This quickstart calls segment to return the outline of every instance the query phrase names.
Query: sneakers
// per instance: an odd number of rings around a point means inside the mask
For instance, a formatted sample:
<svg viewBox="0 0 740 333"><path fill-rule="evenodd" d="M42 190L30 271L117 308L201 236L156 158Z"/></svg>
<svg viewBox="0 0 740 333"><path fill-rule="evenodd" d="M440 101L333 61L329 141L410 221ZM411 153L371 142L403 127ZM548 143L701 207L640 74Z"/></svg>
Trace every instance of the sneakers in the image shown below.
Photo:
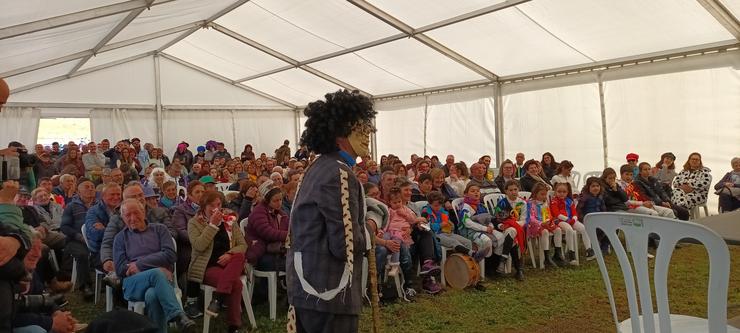
<svg viewBox="0 0 740 333"><path fill-rule="evenodd" d="M95 296L95 293L93 289L89 286L86 286L82 288L83 298L85 301L89 301L88 302L93 300Z"/></svg>
<svg viewBox="0 0 740 333"><path fill-rule="evenodd" d="M416 297L417 293L415 289L409 287L404 290L403 291L406 299L410 301L411 301Z"/></svg>
<svg viewBox="0 0 740 333"><path fill-rule="evenodd" d="M473 287L478 291L485 291L488 289L480 282L479 282Z"/></svg>
<svg viewBox="0 0 740 333"><path fill-rule="evenodd" d="M569 261L569 265L573 266L577 266L578 265L578 261L576 259L575 251L568 251L568 252L567 256Z"/></svg>
<svg viewBox="0 0 740 333"><path fill-rule="evenodd" d="M520 268L516 270L515 277L518 281L524 281L523 269L521 268Z"/></svg>
<svg viewBox="0 0 740 333"><path fill-rule="evenodd" d="M217 317L220 311L222 306L221 301L215 298L214 298L209 305L206 310L206 314L213 317Z"/></svg>
<svg viewBox="0 0 740 333"><path fill-rule="evenodd" d="M441 286L438 284L433 276L425 276L422 283L422 288L424 292L428 293L433 295L439 293L441 290Z"/></svg>
<svg viewBox="0 0 740 333"><path fill-rule="evenodd" d="M556 266L563 266L565 263L565 261L561 255L561 248L556 247L553 252L552 260L558 265Z"/></svg>
<svg viewBox="0 0 740 333"><path fill-rule="evenodd" d="M194 319L198 318L203 316L203 313L200 311L196 301L194 302L187 302L184 311L189 318Z"/></svg>
<svg viewBox="0 0 740 333"><path fill-rule="evenodd" d="M396 277L398 275L399 269L399 264L395 263L393 263L390 265L391 267L388 273L388 276L392 277Z"/></svg>
<svg viewBox="0 0 740 333"><path fill-rule="evenodd" d="M194 321L187 317L186 313L181 313L178 318L175 319L176 325L179 330L179 332L188 333L192 333L196 327L196 323Z"/></svg>
<svg viewBox="0 0 740 333"><path fill-rule="evenodd" d="M119 288L121 284L121 280L114 274L116 273L109 273L102 279L103 283L115 289L119 289Z"/></svg>
<svg viewBox="0 0 740 333"><path fill-rule="evenodd" d="M425 260L422 266L419 274L422 276L438 274L440 271L440 267L433 260L427 259L429 260Z"/></svg>
<svg viewBox="0 0 740 333"><path fill-rule="evenodd" d="M586 250L586 260L589 261L596 259L594 251L592 248L590 248Z"/></svg>

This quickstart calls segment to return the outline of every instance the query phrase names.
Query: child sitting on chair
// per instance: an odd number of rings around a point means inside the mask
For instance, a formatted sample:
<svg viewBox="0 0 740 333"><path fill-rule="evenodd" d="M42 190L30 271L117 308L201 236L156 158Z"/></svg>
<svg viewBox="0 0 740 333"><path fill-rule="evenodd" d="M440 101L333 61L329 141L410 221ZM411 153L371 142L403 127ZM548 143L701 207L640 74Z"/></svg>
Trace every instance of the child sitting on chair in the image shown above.
<svg viewBox="0 0 740 333"><path fill-rule="evenodd" d="M578 219L575 203L572 198L572 191L569 183L556 183L554 187L555 194L550 204L551 215L560 228L565 232L566 240L568 248L567 255L567 259L570 265L577 265L575 253L578 249L576 247L577 236L576 232L581 234L586 250L587 260L595 259L590 240L586 232L585 227Z"/></svg>
<svg viewBox="0 0 740 333"><path fill-rule="evenodd" d="M594 212L606 212L607 210L603 195L602 181L596 177L589 177L586 181L586 183L581 192L580 199L577 204L576 209L578 213L579 220L585 221L585 216ZM597 237L602 253L607 253L609 250L609 241L605 234L599 229L597 231Z"/></svg>
<svg viewBox="0 0 740 333"><path fill-rule="evenodd" d="M523 280L523 273L520 258L526 243L526 236L523 228L526 218L526 202L518 196L519 188L518 180L509 180L504 184L505 196L500 198L496 204L495 211L496 219L494 223L495 227L494 235L498 237L501 246L494 249L494 252L500 255L500 259L507 259L511 257L513 265L517 271L516 276L518 280ZM506 261L502 260L499 264L497 270L498 273L503 273Z"/></svg>
<svg viewBox="0 0 740 333"><path fill-rule="evenodd" d="M466 187L464 194L464 201L456 207L458 214L458 233L470 240L477 246L477 250L475 260L478 261L485 257L490 257L493 252L493 238L492 234L495 229L492 223L493 217L488 213L486 208L480 201L480 187L470 182Z"/></svg>
<svg viewBox="0 0 740 333"><path fill-rule="evenodd" d="M395 187L390 190L389 196L390 200L389 215L389 222L384 233L383 239L395 241L400 244L400 248L398 252L393 253L389 264L391 267L388 276L397 276L400 265L404 265L403 269L407 272L410 267L411 263L410 247L413 243L411 232L412 225L419 223L425 223L426 219L416 216L412 210L403 204L402 192L399 188Z"/></svg>
<svg viewBox="0 0 740 333"><path fill-rule="evenodd" d="M527 204L527 209L525 226L527 237L532 238L538 238L542 247L546 259L545 264L558 268L558 263L563 264L564 262L561 255L562 237L562 231L557 223L553 223L549 207L547 201L548 186L544 183L539 182L534 185L531 193L531 197ZM550 245L549 238L551 234L554 235L554 249L553 257L550 256Z"/></svg>
<svg viewBox="0 0 740 333"><path fill-rule="evenodd" d="M446 248L450 248L459 253L468 255L474 258L476 262L482 260L485 254L480 250L480 255L475 251L472 250L472 241L458 234L454 234L454 224L450 221L448 212L444 209L443 205L445 201L444 195L438 191L432 191L427 194L428 205L424 206L421 211L421 216L427 220L431 229L442 247L442 251Z"/></svg>

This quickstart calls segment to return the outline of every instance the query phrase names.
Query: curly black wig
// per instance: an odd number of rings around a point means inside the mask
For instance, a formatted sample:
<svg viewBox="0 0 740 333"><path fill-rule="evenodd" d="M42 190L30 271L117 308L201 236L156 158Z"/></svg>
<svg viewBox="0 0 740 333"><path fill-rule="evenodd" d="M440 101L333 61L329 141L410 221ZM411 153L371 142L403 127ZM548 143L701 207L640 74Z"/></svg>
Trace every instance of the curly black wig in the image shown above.
<svg viewBox="0 0 740 333"><path fill-rule="evenodd" d="M321 100L309 103L303 112L307 118L304 131L301 137L301 145L306 145L309 150L318 154L331 153L339 150L336 143L336 138L349 136L354 125L360 122L372 120L377 113L373 108L372 100L356 91L351 92L345 89L326 94L325 101Z"/></svg>

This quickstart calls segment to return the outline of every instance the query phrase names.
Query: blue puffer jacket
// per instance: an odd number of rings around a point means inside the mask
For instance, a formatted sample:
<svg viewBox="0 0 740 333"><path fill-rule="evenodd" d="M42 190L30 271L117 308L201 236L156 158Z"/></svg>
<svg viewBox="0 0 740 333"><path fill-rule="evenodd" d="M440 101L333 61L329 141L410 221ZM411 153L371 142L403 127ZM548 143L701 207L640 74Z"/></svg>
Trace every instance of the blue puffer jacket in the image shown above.
<svg viewBox="0 0 740 333"><path fill-rule="evenodd" d="M94 227L95 223L99 222L106 226L108 225L110 218L106 204L101 200L91 207L87 212L85 220L85 226L88 250L94 253L100 253L101 244L104 234L105 228L99 230Z"/></svg>

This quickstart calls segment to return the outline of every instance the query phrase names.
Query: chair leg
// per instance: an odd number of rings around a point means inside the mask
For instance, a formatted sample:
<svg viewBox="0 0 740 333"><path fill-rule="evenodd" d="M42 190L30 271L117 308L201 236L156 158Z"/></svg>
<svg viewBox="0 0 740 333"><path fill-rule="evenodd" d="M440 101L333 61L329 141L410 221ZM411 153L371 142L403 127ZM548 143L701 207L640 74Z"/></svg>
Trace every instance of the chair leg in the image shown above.
<svg viewBox="0 0 740 333"><path fill-rule="evenodd" d="M480 274L481 280L479 281L484 281L485 279L485 258L479 262Z"/></svg>
<svg viewBox="0 0 740 333"><path fill-rule="evenodd" d="M207 314L206 310L210 304L212 300L214 288L203 284L204 300L204 305L203 316L204 320L203 325L203 333L208 333L210 328L210 322L211 316Z"/></svg>
<svg viewBox="0 0 740 333"><path fill-rule="evenodd" d="M538 238L536 242L538 244L538 248L540 265L540 269L545 269L545 262L546 258L545 257L544 246L541 242L540 238ZM549 241L549 240L550 239L546 240Z"/></svg>
<svg viewBox="0 0 740 333"><path fill-rule="evenodd" d="M100 275L96 270L95 277L95 285L94 292L95 290L94 300L94 304L97 304L101 290L102 286L102 275Z"/></svg>
<svg viewBox="0 0 740 333"><path fill-rule="evenodd" d="M534 253L535 249L530 238L527 238L527 243L528 253L529 251L532 266L536 269L537 267L536 260L535 262L535 257Z"/></svg>
<svg viewBox="0 0 740 333"><path fill-rule="evenodd" d="M578 266L580 265L579 254L579 243L578 238L579 234L577 231L574 237L575 258L576 262L576 266Z"/></svg>
<svg viewBox="0 0 740 333"><path fill-rule="evenodd" d="M511 273L512 265L512 261L511 256L517 254L511 254L510 252L510 256L506 259L505 270L505 274L509 274Z"/></svg>
<svg viewBox="0 0 740 333"><path fill-rule="evenodd" d="M368 262L367 258L363 258L362 275L362 277L363 297L370 303L370 298L368 297L367 290L367 286L369 277L368 275L369 273Z"/></svg>
<svg viewBox="0 0 740 333"><path fill-rule="evenodd" d="M249 296L248 288L246 278L244 275L241 279L243 286L242 293L242 297L245 308L246 309L248 318L253 328L256 330L257 326L251 303L251 299Z"/></svg>
<svg viewBox="0 0 740 333"><path fill-rule="evenodd" d="M73 266L71 276L72 287L72 291L74 291L76 289L77 285L76 286L78 272L77 271L77 260L75 259L73 259Z"/></svg>
<svg viewBox="0 0 740 333"><path fill-rule="evenodd" d="M276 306L277 298L276 294L277 290L277 272L271 272L268 281L268 286L270 319L274 321L276 320Z"/></svg>
<svg viewBox="0 0 740 333"><path fill-rule="evenodd" d="M113 310L113 288L109 286L106 286L106 312L109 312Z"/></svg>
<svg viewBox="0 0 740 333"><path fill-rule="evenodd" d="M444 289L446 287L446 283L445 276L444 266L446 262L447 253L447 249L443 247L442 249L440 267L440 278L442 286Z"/></svg>
<svg viewBox="0 0 740 333"><path fill-rule="evenodd" d="M703 207L705 215L706 216L708 217L709 216L708 207L706 203L701 207Z"/></svg>
<svg viewBox="0 0 740 333"><path fill-rule="evenodd" d="M403 273L399 270L399 274L394 277L394 280L397 291L397 293L401 299L405 300L405 301L409 302L409 300L406 296L404 292L402 287L404 278Z"/></svg>

